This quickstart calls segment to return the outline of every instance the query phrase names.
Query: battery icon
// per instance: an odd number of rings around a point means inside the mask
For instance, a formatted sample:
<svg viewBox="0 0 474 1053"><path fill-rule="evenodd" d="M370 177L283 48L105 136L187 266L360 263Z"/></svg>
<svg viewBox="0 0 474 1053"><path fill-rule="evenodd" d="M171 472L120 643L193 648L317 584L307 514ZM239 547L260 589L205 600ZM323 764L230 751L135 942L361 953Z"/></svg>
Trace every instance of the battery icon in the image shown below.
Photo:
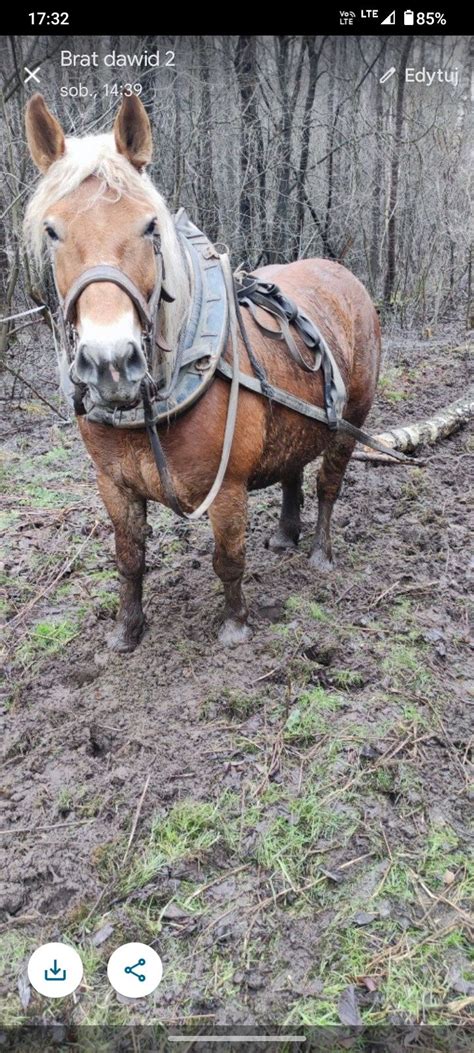
<svg viewBox="0 0 474 1053"><path fill-rule="evenodd" d="M407 25L414 25L414 14L413 10L405 10L404 13L404 24Z"/></svg>

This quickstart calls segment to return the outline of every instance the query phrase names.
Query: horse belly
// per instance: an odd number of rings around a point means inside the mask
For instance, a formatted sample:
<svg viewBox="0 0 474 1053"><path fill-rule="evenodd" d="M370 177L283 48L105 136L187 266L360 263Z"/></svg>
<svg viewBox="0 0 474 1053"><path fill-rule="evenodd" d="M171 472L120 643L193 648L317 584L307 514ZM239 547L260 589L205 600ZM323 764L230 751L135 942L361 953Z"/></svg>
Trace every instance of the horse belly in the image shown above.
<svg viewBox="0 0 474 1053"><path fill-rule="evenodd" d="M296 413L273 405L271 423L267 430L265 445L259 462L249 479L248 490L261 489L292 477L320 455L332 440L333 434L326 427Z"/></svg>

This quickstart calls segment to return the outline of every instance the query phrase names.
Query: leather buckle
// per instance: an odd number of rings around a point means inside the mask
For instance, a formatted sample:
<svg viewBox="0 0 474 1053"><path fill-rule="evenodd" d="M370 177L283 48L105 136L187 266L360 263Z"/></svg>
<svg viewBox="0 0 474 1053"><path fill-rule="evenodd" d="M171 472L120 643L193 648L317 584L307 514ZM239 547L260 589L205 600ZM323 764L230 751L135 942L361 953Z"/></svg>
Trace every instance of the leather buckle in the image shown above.
<svg viewBox="0 0 474 1053"><path fill-rule="evenodd" d="M195 361L194 367L198 372L203 373L209 369L211 365L212 359L210 355L205 355Z"/></svg>
<svg viewBox="0 0 474 1053"><path fill-rule="evenodd" d="M328 421L328 426L330 430L336 430L338 427L338 423L339 423L336 411L333 405L328 403L326 407L326 413Z"/></svg>

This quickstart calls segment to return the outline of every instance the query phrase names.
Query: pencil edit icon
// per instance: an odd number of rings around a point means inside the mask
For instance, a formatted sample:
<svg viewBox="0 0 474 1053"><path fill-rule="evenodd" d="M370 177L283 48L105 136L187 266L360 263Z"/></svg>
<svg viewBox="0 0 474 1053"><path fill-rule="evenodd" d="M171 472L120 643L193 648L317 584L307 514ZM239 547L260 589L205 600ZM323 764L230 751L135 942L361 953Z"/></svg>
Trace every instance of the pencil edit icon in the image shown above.
<svg viewBox="0 0 474 1053"><path fill-rule="evenodd" d="M379 82L382 84L388 81L396 72L396 67L392 66L380 77Z"/></svg>

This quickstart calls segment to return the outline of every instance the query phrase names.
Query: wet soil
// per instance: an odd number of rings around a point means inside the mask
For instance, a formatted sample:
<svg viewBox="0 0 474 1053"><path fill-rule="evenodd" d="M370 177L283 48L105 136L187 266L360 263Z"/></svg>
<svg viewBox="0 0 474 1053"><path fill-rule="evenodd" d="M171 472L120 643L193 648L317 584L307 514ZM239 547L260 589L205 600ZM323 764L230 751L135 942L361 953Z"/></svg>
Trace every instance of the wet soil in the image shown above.
<svg viewBox="0 0 474 1053"><path fill-rule="evenodd" d="M306 471L303 533L297 554L280 557L265 548L279 514L278 486L251 496L245 588L254 636L248 644L224 651L215 639L223 605L211 564L212 542L208 522L185 528L164 509L152 509L145 592L147 627L142 643L132 655L118 656L107 651L115 591L112 537L76 427L61 429L48 409L36 415L22 404L8 417L6 443L9 473L6 576L9 588L7 682L1 787L4 864L0 894L1 933L18 941L17 960L3 991L11 1011L33 1020L44 1010L34 992L22 999L15 989L30 948L50 939L67 938L89 951L106 923L110 934L96 942L92 987L61 1013L77 1022L93 1019L94 991L104 991L106 959L118 943L140 938L159 949L166 974L155 1001L132 1004L137 1019L176 1023L192 1017L215 1027L262 1027L318 1017L317 1007L335 1005L331 1023L341 1017L340 989L329 978L324 959L345 989L355 986L359 1009L393 1021L397 1008L389 989L390 966L376 956L388 945L396 955L405 930L463 929L464 892L454 895L463 867L446 878L422 869L436 830L462 855L467 846L467 750L472 727L473 670L469 668L467 611L468 487L473 445L467 429L421 453L427 461L419 470L351 462L333 519L334 572L324 577L309 567L308 554L316 518L316 468ZM466 386L468 349L464 335L451 333L431 342L400 335L387 343L381 387L367 425L375 433L390 425L422 419L461 395ZM202 826L182 834L187 846L173 850L165 839L169 816L179 842L179 806L199 806ZM393 860L400 858L424 879L405 899L393 884ZM310 800L316 824L291 841L295 802ZM368 939L364 964L358 971L343 942L355 931ZM60 645L39 644L45 623L58 623ZM328 710L305 727L305 707L315 702ZM463 1001L456 989L437 998L444 1004ZM360 975L371 962L375 988ZM441 1019L456 1019L464 1010L452 1008ZM417 1010L403 1009L402 1020L417 1018ZM107 988L110 1014L117 997ZM150 864L150 845L162 856ZM269 830L277 846L272 860Z"/></svg>

